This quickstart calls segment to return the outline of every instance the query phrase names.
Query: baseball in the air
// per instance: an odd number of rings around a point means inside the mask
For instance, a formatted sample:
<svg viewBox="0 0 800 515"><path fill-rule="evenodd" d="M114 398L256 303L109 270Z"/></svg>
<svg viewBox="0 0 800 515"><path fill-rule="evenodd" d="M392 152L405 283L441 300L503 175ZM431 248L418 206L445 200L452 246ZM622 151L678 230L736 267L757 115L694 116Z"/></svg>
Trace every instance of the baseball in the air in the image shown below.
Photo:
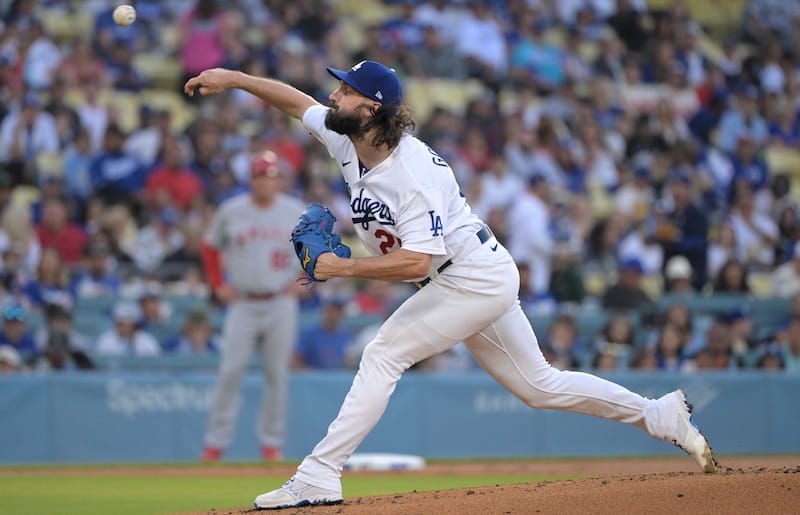
<svg viewBox="0 0 800 515"><path fill-rule="evenodd" d="M114 9L113 14L113 19L116 24L122 26L127 26L131 24L135 21L136 17L136 12L133 6L125 4L119 6Z"/></svg>

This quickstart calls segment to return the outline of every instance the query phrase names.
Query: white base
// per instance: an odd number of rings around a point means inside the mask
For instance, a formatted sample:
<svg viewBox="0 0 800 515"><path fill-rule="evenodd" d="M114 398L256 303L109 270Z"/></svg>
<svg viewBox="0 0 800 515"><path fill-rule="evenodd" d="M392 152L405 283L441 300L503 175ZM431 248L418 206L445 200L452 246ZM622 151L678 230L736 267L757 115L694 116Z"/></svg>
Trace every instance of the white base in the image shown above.
<svg viewBox="0 0 800 515"><path fill-rule="evenodd" d="M361 454L354 454L344 465L344 470L365 470L378 471L401 470L420 470L425 468L425 459L419 456L398 454L378 453L363 453Z"/></svg>

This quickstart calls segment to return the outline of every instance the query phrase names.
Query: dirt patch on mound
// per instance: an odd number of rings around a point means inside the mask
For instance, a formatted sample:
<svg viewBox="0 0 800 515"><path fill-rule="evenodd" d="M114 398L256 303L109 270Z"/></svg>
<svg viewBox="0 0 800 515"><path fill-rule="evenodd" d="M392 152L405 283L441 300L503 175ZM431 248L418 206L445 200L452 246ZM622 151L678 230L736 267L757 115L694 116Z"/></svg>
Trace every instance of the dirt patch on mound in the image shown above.
<svg viewBox="0 0 800 515"><path fill-rule="evenodd" d="M800 457L740 457L720 460L722 464L717 474L708 475L693 471L695 466L689 459L612 460L566 460L547 462L437 464L427 468L424 473L470 474L479 473L561 474L570 473L595 476L588 479L519 484L430 492L418 492L372 497L346 499L342 505L283 510L276 513L291 515L364 515L368 514L395 515L545 514L563 514L678 513L709 514L796 513L800 504ZM274 513L249 509L200 512L220 515Z"/></svg>

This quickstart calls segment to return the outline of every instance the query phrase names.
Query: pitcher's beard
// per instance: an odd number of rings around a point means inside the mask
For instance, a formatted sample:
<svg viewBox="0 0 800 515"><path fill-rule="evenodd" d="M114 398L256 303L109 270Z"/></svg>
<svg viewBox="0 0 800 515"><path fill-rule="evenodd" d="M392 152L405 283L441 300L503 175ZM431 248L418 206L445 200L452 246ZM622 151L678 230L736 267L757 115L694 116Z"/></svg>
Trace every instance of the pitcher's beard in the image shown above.
<svg viewBox="0 0 800 515"><path fill-rule="evenodd" d="M365 128L360 124L360 120L358 114L349 115L340 113L337 109L331 108L327 113L325 119L325 125L328 129L340 134L357 138L361 138L366 132Z"/></svg>

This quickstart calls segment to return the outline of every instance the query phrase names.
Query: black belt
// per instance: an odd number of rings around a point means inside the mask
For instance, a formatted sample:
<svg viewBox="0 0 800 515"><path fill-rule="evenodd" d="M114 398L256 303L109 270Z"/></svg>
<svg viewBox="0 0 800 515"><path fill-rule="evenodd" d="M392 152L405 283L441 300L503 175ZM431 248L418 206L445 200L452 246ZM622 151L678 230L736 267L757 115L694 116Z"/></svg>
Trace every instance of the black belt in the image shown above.
<svg viewBox="0 0 800 515"><path fill-rule="evenodd" d="M275 297L280 293L272 292L267 292L265 293L244 293L240 296L247 300L263 301L271 299Z"/></svg>
<svg viewBox="0 0 800 515"><path fill-rule="evenodd" d="M484 225L480 230L475 233L475 234L482 244L486 243L493 235L488 226ZM448 267L453 264L452 258L450 258L437 268L437 274L439 274ZM421 281L413 283L419 288L421 288L428 284L431 280L431 277L427 277Z"/></svg>

